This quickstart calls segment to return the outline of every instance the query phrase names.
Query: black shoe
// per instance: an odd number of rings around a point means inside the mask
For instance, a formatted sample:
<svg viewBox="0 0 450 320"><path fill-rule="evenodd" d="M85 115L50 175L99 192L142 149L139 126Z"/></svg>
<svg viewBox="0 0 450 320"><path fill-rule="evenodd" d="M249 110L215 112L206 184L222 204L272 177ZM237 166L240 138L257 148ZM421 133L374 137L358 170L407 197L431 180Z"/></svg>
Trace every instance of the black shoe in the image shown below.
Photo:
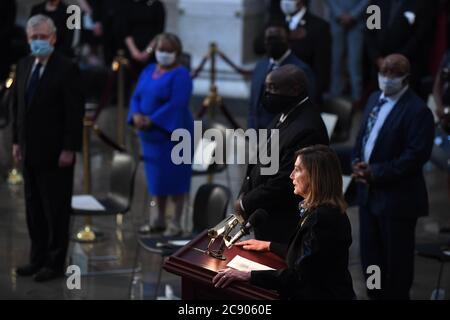
<svg viewBox="0 0 450 320"><path fill-rule="evenodd" d="M63 271L55 270L45 267L35 274L34 279L37 282L43 282L48 281L58 278L65 276Z"/></svg>
<svg viewBox="0 0 450 320"><path fill-rule="evenodd" d="M37 273L41 268L41 267L36 265L30 264L16 268L16 274L19 276L25 277L27 276L31 276Z"/></svg>

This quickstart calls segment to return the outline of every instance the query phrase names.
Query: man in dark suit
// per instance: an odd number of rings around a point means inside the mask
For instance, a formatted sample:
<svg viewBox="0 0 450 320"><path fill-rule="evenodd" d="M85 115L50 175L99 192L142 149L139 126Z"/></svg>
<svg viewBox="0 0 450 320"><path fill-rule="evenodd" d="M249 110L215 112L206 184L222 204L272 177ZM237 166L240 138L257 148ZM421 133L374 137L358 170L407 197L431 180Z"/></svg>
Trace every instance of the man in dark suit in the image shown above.
<svg viewBox="0 0 450 320"><path fill-rule="evenodd" d="M247 169L247 173L241 189L239 198L235 204L236 212L247 219L256 209L262 208L268 212L269 217L265 223L254 230L256 239L270 241L287 242L295 230L298 220L298 200L292 191L292 183L289 177L292 170L292 165L295 161L295 152L304 147L317 144L327 145L329 141L327 131L319 113L308 97L306 76L299 68L293 65L284 65L273 71L267 76L264 97L264 105L267 110L277 115L268 128L278 130L279 140L269 138L266 145L278 142L278 148L279 170L274 175L264 175L262 169L267 166L260 164L250 164Z"/></svg>
<svg viewBox="0 0 450 320"><path fill-rule="evenodd" d="M251 89L250 106L248 117L248 128L259 129L265 129L272 121L275 115L265 110L262 105L262 97L265 91L265 80L268 74L275 69L283 65L292 64L300 68L307 76L309 86L308 91L310 97L314 98L314 85L315 77L310 67L294 55L292 51L289 47L288 38L288 29L282 24L274 24L267 27L265 34L265 46L268 57L265 58L258 62L253 73Z"/></svg>
<svg viewBox="0 0 450 320"><path fill-rule="evenodd" d="M379 75L379 84L381 91L374 92L369 99L363 121L353 153L353 175L358 182L358 199L360 207L360 237L361 259L364 275L370 265L377 265L381 271L381 289L368 290L369 297L376 299L408 299L414 273L415 228L418 217L428 215L428 197L422 169L430 156L433 144L434 132L434 123L432 113L426 105L408 86L410 67L408 59L399 53L385 57Z"/></svg>
<svg viewBox="0 0 450 320"><path fill-rule="evenodd" d="M290 0L288 1L281 1L281 8L286 17L286 21L291 31L289 35L290 46L295 55L311 67L316 77L316 94L317 102L321 100L322 94L328 91L330 81L331 69L331 36L329 24L326 21L311 13L307 9L307 1L303 0Z"/></svg>
<svg viewBox="0 0 450 320"><path fill-rule="evenodd" d="M381 13L381 29L366 30L366 41L369 57L378 70L381 66L384 58L389 54L398 53L405 55L411 63L412 69L410 84L416 87L418 80L425 71L426 64L420 63L427 60L428 51L431 45L430 41L432 37L427 36L432 33L433 23L433 8L435 4L427 1L413 0L372 0L371 4L379 6Z"/></svg>
<svg viewBox="0 0 450 320"><path fill-rule="evenodd" d="M13 90L13 157L17 163L22 163L25 186L26 216L31 244L30 264L17 268L16 273L20 276L35 276L35 281L45 281L63 275L69 236L69 227L73 178L75 158L75 153L81 146L82 121L84 110L84 103L80 87L79 70L73 63L54 50L56 39L56 29L51 19L43 15L30 17L27 24L27 34L31 49L32 55L21 60L17 67L17 74Z"/></svg>

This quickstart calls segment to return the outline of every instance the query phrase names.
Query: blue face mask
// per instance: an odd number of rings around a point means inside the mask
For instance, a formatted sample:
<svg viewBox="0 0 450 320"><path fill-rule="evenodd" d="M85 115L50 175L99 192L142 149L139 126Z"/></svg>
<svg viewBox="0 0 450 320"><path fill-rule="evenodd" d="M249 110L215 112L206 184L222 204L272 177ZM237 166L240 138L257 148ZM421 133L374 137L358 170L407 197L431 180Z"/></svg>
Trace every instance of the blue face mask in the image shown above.
<svg viewBox="0 0 450 320"><path fill-rule="evenodd" d="M44 57L48 56L53 52L54 48L50 43L48 40L32 40L30 47L32 54L33 55L39 57Z"/></svg>

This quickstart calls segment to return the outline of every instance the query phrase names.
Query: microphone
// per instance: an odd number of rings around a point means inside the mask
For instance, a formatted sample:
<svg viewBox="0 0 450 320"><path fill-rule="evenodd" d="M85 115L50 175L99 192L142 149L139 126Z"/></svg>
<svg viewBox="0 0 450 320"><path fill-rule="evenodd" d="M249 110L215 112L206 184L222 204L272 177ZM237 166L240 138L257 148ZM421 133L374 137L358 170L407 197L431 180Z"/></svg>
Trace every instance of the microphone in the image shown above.
<svg viewBox="0 0 450 320"><path fill-rule="evenodd" d="M250 233L250 229L258 226L264 224L268 217L268 213L263 209L257 209L249 218L246 224L243 226L241 228L233 237L227 244L228 249L229 248L234 245L237 241L245 235L247 235Z"/></svg>

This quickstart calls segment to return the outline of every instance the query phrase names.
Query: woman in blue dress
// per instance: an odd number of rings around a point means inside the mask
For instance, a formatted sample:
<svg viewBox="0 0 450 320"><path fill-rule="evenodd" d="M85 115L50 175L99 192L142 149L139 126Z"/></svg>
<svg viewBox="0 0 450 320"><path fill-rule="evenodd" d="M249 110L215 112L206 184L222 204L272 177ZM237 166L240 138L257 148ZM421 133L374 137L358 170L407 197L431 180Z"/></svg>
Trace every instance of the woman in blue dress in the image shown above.
<svg viewBox="0 0 450 320"><path fill-rule="evenodd" d="M154 44L157 64L151 64L143 70L131 100L130 110L128 116L128 122L138 129L140 139L143 152L147 184L149 193L156 197L158 208L158 215L153 224L151 231L161 232L165 229L165 235L177 235L181 233L180 221L183 210L185 194L189 193L192 169L190 164L175 165L171 158L172 149L177 143L171 141L171 135L173 131L180 128L188 130L193 135L193 118L189 108L189 103L192 92L192 79L188 70L180 64L180 56L182 52L182 43L176 35L164 33L156 37ZM175 212L172 219L166 228L165 210L168 197L172 197L175 203Z"/></svg>

